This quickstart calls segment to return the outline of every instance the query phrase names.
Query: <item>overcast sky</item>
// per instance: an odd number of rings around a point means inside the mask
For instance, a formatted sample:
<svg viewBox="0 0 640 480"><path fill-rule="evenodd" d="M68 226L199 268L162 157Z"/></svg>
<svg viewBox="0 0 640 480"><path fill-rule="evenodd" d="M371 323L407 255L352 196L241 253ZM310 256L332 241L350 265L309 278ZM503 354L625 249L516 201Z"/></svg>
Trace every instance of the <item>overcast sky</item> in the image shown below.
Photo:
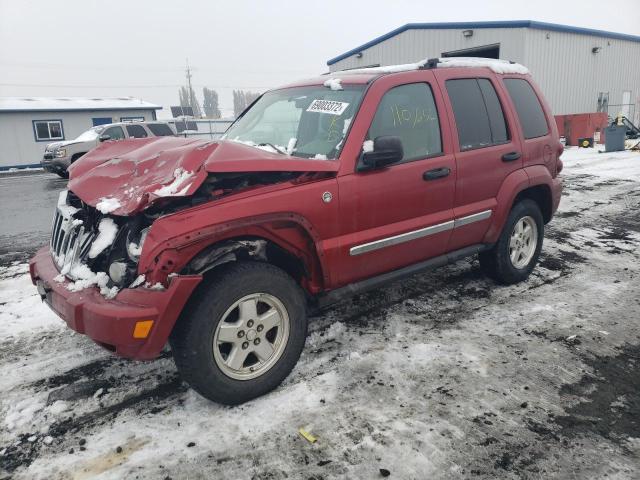
<svg viewBox="0 0 640 480"><path fill-rule="evenodd" d="M185 82L185 65L187 57L193 69L193 83L201 102L203 85L215 89L220 93L223 116L232 114L232 88L259 91L327 71L327 60L406 23L416 22L504 20L536 20L640 35L640 0L622 0L608 2L587 0L429 1L394 0L336 1L273 0L269 1L123 0L0 0L0 96L133 96L165 106L178 103L177 89Z"/></svg>

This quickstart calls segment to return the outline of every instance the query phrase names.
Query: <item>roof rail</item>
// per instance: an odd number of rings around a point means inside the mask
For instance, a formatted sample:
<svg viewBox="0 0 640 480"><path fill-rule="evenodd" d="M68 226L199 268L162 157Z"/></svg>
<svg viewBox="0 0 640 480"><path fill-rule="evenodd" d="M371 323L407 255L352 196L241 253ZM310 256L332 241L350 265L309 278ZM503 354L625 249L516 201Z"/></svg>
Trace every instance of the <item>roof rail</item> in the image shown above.
<svg viewBox="0 0 640 480"><path fill-rule="evenodd" d="M339 71L342 74L385 74L416 70L420 70L442 68L461 68L486 67L492 70L496 73L503 74L507 73L528 74L529 70L522 65L512 61L497 59L477 57L444 57L442 58L436 58L426 59L419 62L399 65L394 65L375 67L370 67L351 69ZM338 71L330 73L335 74L339 72Z"/></svg>

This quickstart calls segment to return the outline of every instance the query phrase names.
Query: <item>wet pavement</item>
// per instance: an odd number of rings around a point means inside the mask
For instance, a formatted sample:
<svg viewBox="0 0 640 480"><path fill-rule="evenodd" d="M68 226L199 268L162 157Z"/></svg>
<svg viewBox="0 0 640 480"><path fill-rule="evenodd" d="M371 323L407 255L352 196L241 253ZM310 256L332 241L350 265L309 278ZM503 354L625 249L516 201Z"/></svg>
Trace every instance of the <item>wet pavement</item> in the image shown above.
<svg viewBox="0 0 640 480"><path fill-rule="evenodd" d="M37 172L17 173L7 173L0 175L0 266L5 265L15 260L25 260L42 245L47 243L55 205L60 191L66 187L67 180L50 173Z"/></svg>

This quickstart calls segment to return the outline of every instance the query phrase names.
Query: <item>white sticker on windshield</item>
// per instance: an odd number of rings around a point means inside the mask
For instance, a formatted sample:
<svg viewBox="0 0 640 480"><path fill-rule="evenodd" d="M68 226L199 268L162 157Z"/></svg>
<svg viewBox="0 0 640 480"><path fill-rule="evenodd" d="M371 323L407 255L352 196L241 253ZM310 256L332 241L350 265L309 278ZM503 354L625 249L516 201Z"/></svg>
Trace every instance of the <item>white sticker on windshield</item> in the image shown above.
<svg viewBox="0 0 640 480"><path fill-rule="evenodd" d="M311 104L306 111L309 112L314 112L330 114L335 115L341 115L346 109L349 105L349 103L342 102L336 101L315 99Z"/></svg>

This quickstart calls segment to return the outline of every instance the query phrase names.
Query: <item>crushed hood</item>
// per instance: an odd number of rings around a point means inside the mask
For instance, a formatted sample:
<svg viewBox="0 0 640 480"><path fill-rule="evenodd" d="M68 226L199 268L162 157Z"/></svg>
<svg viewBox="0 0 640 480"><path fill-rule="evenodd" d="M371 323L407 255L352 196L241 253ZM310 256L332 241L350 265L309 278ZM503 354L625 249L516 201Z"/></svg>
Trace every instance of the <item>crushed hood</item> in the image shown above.
<svg viewBox="0 0 640 480"><path fill-rule="evenodd" d="M70 178L68 186L80 199L103 212L118 215L129 215L142 210L160 198L190 196L197 190L210 173L255 172L335 172L339 169L336 161L305 159L269 152L250 146L226 140L214 141L175 137L153 137L151 138L104 142L74 163L69 169Z"/></svg>

